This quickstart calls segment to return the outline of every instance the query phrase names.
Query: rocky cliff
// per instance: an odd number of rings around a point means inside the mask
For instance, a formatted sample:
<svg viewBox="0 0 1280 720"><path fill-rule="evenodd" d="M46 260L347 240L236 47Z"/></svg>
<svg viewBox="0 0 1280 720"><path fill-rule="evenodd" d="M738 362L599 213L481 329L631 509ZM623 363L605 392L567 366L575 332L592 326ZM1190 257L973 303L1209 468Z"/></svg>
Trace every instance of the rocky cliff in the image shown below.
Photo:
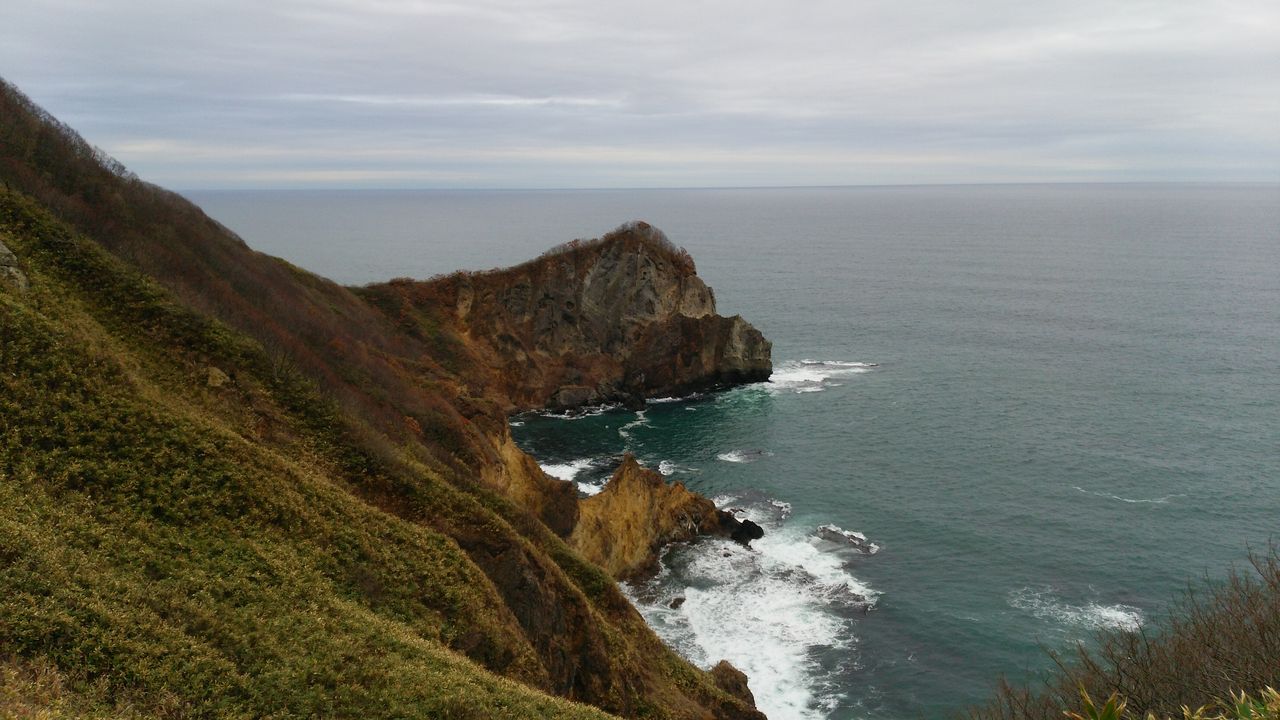
<svg viewBox="0 0 1280 720"><path fill-rule="evenodd" d="M648 397L681 395L706 389L767 379L771 372L771 343L742 317L717 315L714 292L697 276L695 265L687 252L674 246L661 231L644 222L631 222L596 240L570 242L518 267L481 273L458 273L410 288L418 303L446 309L443 320L483 350L478 352L491 372L487 383L502 393L512 409L567 408L611 402L637 403Z"/></svg>
<svg viewBox="0 0 1280 720"><path fill-rule="evenodd" d="M619 522L579 499L572 485L548 477L510 441L507 412L551 403L575 386L618 400L704 387L766 373L768 344L743 322L712 316L711 296L685 257L638 225L613 238L567 248L510 271L352 290L257 252L180 197L139 180L0 81L0 237L11 252L0 255L0 471L0 664L55 675L90 704L86 715L249 716L593 717L760 718L731 674L701 672L662 645L591 555L625 575L672 527L640 506L681 511L680 488L626 481L615 492ZM549 292L588 330L570 332L540 301ZM565 543L581 527L579 550Z"/></svg>
<svg viewBox="0 0 1280 720"><path fill-rule="evenodd" d="M700 535L715 535L729 537L744 544L762 536L759 526L717 509L709 499L690 491L680 482L668 483L662 475L641 465L628 453L603 490L580 502L580 517L567 541L571 546L615 577L622 579L637 577L656 570L660 552L668 544L691 540Z"/></svg>

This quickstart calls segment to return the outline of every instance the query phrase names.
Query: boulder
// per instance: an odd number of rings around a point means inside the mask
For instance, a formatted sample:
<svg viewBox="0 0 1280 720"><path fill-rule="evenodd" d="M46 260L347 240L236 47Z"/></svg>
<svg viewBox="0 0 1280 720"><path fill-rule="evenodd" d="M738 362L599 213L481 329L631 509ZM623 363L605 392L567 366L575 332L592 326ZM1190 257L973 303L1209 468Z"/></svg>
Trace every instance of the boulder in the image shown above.
<svg viewBox="0 0 1280 720"><path fill-rule="evenodd" d="M0 241L0 282L5 282L24 294L29 288L29 281L19 266L17 257L4 243Z"/></svg>

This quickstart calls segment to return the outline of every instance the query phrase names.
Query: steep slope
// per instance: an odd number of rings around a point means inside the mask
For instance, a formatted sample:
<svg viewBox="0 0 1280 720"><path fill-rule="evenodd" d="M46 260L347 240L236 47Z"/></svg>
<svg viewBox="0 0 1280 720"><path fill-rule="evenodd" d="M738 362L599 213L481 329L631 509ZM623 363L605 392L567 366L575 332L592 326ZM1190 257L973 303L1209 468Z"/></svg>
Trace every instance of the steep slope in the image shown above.
<svg viewBox="0 0 1280 720"><path fill-rule="evenodd" d="M430 322L454 310L420 307L409 315L388 314L351 291L254 251L177 196L136 180L6 85L0 88L0 238L12 258L0 289L0 661L58 672L93 704L167 715L488 716L588 716L600 713L551 694L631 717L759 717L739 691L681 660L660 643L606 575L564 543L580 520L573 486L548 477L512 445L503 413L516 403L488 382L486 347L447 323Z"/></svg>

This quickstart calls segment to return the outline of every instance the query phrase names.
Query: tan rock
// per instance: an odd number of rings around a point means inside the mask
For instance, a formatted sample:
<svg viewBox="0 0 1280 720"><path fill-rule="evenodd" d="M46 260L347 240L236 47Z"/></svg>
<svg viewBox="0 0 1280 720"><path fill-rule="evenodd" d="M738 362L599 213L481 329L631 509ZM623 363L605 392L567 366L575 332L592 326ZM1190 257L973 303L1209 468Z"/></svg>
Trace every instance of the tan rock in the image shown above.
<svg viewBox="0 0 1280 720"><path fill-rule="evenodd" d="M679 481L668 485L662 475L639 465L634 456L628 454L600 494L579 501L580 515L568 543L615 578L623 579L641 575L656 569L660 549L669 543L689 540L701 534L717 533L721 530L719 513L711 501L689 490Z"/></svg>
<svg viewBox="0 0 1280 720"><path fill-rule="evenodd" d="M218 368L213 366L209 366L206 375L206 382L208 387L215 388L220 388L232 381L231 378L224 372Z"/></svg>

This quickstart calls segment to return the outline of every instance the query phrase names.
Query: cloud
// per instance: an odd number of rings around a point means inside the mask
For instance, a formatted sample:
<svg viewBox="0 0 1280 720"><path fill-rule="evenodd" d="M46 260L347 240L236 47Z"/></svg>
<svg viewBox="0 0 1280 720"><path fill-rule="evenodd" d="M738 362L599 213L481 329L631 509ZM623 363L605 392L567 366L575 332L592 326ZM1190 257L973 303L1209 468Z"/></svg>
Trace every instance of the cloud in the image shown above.
<svg viewBox="0 0 1280 720"><path fill-rule="evenodd" d="M1280 180L1280 7L1267 0L1008 1L940 2L652 2L633 7L580 1L283 0L277 3L36 0L8 10L0 34L0 73L146 178L180 187L322 185L468 187L798 184L1066 180Z"/></svg>

